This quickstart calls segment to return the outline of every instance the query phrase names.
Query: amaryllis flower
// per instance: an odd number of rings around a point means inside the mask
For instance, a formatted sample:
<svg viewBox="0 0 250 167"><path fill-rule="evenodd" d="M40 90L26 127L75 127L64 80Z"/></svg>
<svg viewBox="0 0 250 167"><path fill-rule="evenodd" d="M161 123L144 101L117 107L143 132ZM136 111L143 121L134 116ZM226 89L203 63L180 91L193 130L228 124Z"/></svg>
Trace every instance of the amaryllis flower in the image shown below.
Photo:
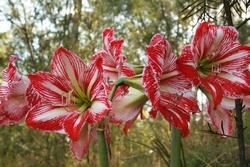
<svg viewBox="0 0 250 167"><path fill-rule="evenodd" d="M240 97L244 96L246 91L249 87L249 79L246 72L249 64L250 54L250 47L242 46L237 40L237 36L238 34L235 28L230 26L220 26L212 25L206 22L202 22L198 27L190 45L185 46L181 55L177 61L179 68L182 72L188 78L207 95L215 111L210 110L210 119L214 121L216 128L221 128L219 124L229 126L222 129L231 129L233 123L218 122L218 120L233 120L229 117L228 110L224 105L229 99L233 100ZM221 119L222 116L226 116L225 118ZM224 114L222 109L226 112Z"/></svg>
<svg viewBox="0 0 250 167"><path fill-rule="evenodd" d="M71 140L71 148L76 158L79 160L87 153L89 145L92 140L95 133L95 123L99 122L111 108L103 82L102 59L96 59L93 64L87 65L76 55L68 50L63 48L58 48L53 56L51 65L52 71L50 72L39 72L34 74L30 74L29 77L32 85L42 98L42 102L31 109L27 116L26 120L27 124L35 129L56 132L66 133Z"/></svg>
<svg viewBox="0 0 250 167"><path fill-rule="evenodd" d="M199 110L196 100L192 96L191 90L192 86L190 81L183 75L179 71L176 66L176 61L177 57L172 51L170 45L164 38L161 34L155 34L151 40L149 45L146 50L148 57L148 63L144 69L143 76L143 83L146 93L147 93L152 104L152 109L151 114L154 118L158 111L163 115L165 119L169 121L174 127L179 128L182 132L183 136L187 135L189 131L189 122L190 118L189 114L192 112L198 112Z"/></svg>
<svg viewBox="0 0 250 167"><path fill-rule="evenodd" d="M19 58L15 55L11 55L13 56L10 56L9 61L7 68L3 70L2 77L2 83L0 87L0 125L4 125L16 123L20 122L25 116L29 108L29 105L25 95L30 82L27 76L21 75L17 70L16 66L15 65L15 61Z"/></svg>
<svg viewBox="0 0 250 167"><path fill-rule="evenodd" d="M135 75L134 70L127 65L126 61L126 57L122 53L123 39L119 38L119 39L114 38L114 32L111 28L107 28L103 30L103 49L105 52L105 54L99 55L103 57L104 82L110 94L114 85L118 80L123 77L130 77ZM122 125L125 133L127 133L128 129L142 112L142 108L147 100L145 94L140 91L133 88L130 88L126 85L121 85L116 91L113 99L112 100L112 109L109 114L110 122L118 125Z"/></svg>
<svg viewBox="0 0 250 167"><path fill-rule="evenodd" d="M205 92L210 94L211 97L215 106L219 104L223 96L234 98L240 97L243 93L244 89L249 86L249 78L247 78L246 72L248 67L250 54L250 47L240 45L240 44L237 40L237 36L238 34L235 28L230 26L218 26L209 24L206 22L202 22L198 27L194 36L191 44L186 46L183 50L182 55L179 57L177 62L181 71L190 79Z"/></svg>
<svg viewBox="0 0 250 167"><path fill-rule="evenodd" d="M114 38L114 30L110 29L111 28L107 28L103 30L103 42L102 46L105 53L103 56L103 64L104 78L105 82L109 89L111 91L112 87L117 80L122 77L129 77L135 75L135 72L130 68L126 62L126 58L122 53L122 51L123 39L119 38L119 39ZM116 94L126 94L126 86L121 86L118 90Z"/></svg>

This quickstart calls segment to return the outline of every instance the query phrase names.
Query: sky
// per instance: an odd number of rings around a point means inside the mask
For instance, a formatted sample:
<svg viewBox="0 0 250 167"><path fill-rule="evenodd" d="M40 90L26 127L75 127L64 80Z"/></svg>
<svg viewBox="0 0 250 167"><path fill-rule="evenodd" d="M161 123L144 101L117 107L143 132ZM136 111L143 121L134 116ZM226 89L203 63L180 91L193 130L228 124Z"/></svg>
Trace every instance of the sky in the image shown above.
<svg viewBox="0 0 250 167"><path fill-rule="evenodd" d="M10 30L11 26L11 25L7 20L7 18L3 15L1 11L7 10L6 9L7 5L7 0L0 0L0 26L1 24L0 29L0 33L6 32ZM85 10L89 9L89 5L88 0L82 0L83 4L83 10ZM30 1L29 0L25 0L21 2L25 3L24 4L24 6L28 6L32 4L28 2Z"/></svg>
<svg viewBox="0 0 250 167"><path fill-rule="evenodd" d="M3 17L3 15L0 11L0 23L1 27L0 28L0 33L2 33L8 31L10 29L10 25L6 19L4 15ZM6 6L7 0L0 0L0 10L1 11L5 11L4 10Z"/></svg>

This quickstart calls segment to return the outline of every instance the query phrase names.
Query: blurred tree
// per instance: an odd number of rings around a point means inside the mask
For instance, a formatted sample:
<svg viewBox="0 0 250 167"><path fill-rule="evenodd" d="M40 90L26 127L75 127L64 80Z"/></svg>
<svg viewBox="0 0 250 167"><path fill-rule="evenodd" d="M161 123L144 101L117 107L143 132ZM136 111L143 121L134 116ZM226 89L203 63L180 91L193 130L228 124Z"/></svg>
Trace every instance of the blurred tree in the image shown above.
<svg viewBox="0 0 250 167"><path fill-rule="evenodd" d="M14 53L20 55L22 59L18 64L23 73L45 70L49 70L49 61L56 47L63 46L73 51L87 61L94 52L101 49L101 33L104 27L112 27L117 31L116 36L124 38L124 48L123 53L128 57L129 61L136 64L146 63L145 49L151 38L156 33L163 33L170 42L175 53L179 54L183 44L190 42L193 27L201 20L212 21L219 24L224 24L225 12L222 7L222 1L192 0L178 0L174 1L168 0L105 0L101 1L93 0L3 0L5 4L0 11L11 25L10 31L0 34L0 69L6 65L7 56ZM73 159L68 147L68 141L63 135L38 132L21 125L0 127L0 142L4 143L0 148L0 166L63 166L97 166L96 157L96 145L92 146L88 156L83 161L79 162ZM137 121L126 136L117 128L112 126L112 166L135 167L139 164L145 166L165 166L168 162L167 153L169 149L169 125L159 117L157 120ZM216 136L209 136L199 131L204 127L202 121L198 122L193 121L192 137L184 140L188 166L205 166L214 158L220 154L221 149L227 146L228 150L237 143L230 141L225 142L226 146L221 145L218 150L214 143L219 144L221 139ZM250 43L250 37L246 35L250 30L248 20L249 1L245 0L240 1L230 0L234 12L233 20L240 30L240 40L244 43ZM231 162L234 156L225 154ZM222 165L216 160L210 164Z"/></svg>

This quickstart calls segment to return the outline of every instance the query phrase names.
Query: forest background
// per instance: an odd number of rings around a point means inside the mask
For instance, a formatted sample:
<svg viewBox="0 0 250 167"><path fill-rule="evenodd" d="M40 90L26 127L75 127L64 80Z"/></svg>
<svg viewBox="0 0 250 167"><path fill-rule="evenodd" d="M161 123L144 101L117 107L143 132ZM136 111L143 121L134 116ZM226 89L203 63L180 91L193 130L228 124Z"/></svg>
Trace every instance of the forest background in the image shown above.
<svg viewBox="0 0 250 167"><path fill-rule="evenodd" d="M9 54L19 54L22 60L18 62L18 66L24 74L41 70L49 70L49 62L54 50L60 46L64 46L81 56L87 62L94 52L101 49L102 31L105 27L110 27L115 29L117 37L121 37L125 40L123 54L128 57L128 62L136 64L146 64L145 49L152 36L158 32L163 34L171 44L174 51L178 56L183 45L190 42L193 33L198 23L202 21L208 21L220 25L225 25L229 24L226 13L229 9L232 15L231 20L239 32L239 41L245 45L250 45L250 0L244 0L151 0L104 0L100 1L96 0L1 0L0 5L0 72L6 65ZM26 127L23 123L19 125L5 126L0 127L0 166L7 167L97 167L97 145L93 144L87 156L80 162L74 159L68 147L68 140L64 135L35 131ZM170 128L168 123L160 117L155 120L149 119L137 120L126 136L118 127L111 126L112 137L111 148L111 164L115 167L135 167L139 166L148 167L158 167L165 166L169 163L170 141ZM210 131L209 127L206 122L206 112L191 117L191 134L183 140L183 150L186 167L230 167L238 165L238 147L236 138L224 138ZM247 159L250 160L250 118L250 112L245 111L244 116L245 136Z"/></svg>

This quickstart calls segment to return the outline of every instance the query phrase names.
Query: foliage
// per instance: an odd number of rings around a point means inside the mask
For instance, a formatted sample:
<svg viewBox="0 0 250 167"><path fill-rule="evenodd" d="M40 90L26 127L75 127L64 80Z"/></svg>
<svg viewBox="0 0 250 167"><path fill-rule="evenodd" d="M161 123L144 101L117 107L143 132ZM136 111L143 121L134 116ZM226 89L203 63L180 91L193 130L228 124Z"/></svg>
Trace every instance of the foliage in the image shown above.
<svg viewBox="0 0 250 167"><path fill-rule="evenodd" d="M221 12L222 2L197 0L187 1L180 0L176 1L164 0L150 1L137 0L113 1L107 0L100 1L94 0L85 1L77 0L57 0L53 1L47 0L8 0L4 6L0 8L1 13L11 25L11 29L0 34L0 70L6 65L6 57L12 54L19 54L23 61L19 64L24 73L32 71L47 70L49 60L55 48L62 45L72 50L87 61L95 49L101 46L101 32L104 27L114 27L120 36L126 38L124 54L135 63L144 62L146 57L142 57L146 46L153 34L160 32L166 36L177 54L180 50L181 44L190 41L191 36L188 30L200 20L214 20L218 23L224 24L224 11ZM74 161L66 143L67 139L63 135L37 132L29 129L21 124L0 128L0 141L2 145L0 149L0 166L31 166L97 166L96 157L97 147L93 147L86 159L80 162ZM118 166L131 167L140 165L161 167L166 165L168 161L167 153L170 148L169 125L165 122L158 118L155 124L138 121L129 132L126 137L117 127L112 127L112 141L111 146L112 166ZM192 122L192 134L184 140L184 150L187 166L235 166L237 162L236 140L230 138L226 139L200 131L208 128L203 123L203 119ZM243 5L238 1L230 1L234 12L234 21L239 28L240 42L250 45L250 39L249 35L250 27L249 23L239 26L248 19L245 15L249 1L244 1ZM246 129L247 148L250 153L250 132ZM249 127L249 113L246 113L245 121Z"/></svg>

